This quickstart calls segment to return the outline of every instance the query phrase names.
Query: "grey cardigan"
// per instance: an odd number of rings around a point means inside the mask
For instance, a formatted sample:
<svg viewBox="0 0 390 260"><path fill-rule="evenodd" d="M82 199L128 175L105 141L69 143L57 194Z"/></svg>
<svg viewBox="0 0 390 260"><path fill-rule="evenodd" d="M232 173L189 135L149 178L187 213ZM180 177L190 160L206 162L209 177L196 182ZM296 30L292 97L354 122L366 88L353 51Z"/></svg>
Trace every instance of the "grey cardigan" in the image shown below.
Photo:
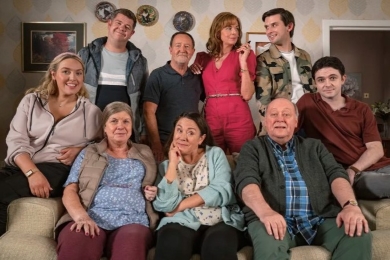
<svg viewBox="0 0 390 260"><path fill-rule="evenodd" d="M301 174L306 183L311 204L316 215L324 217L335 217L341 209L334 197L330 185L337 178L343 178L349 181L346 171L337 163L332 155L319 140L294 136L295 148L295 157ZM273 152L271 145L267 140L267 136L261 136L247 142L242 148L238 159L237 166L233 174L235 182L235 188L238 195L242 198L242 191L244 187L250 184L257 184L260 188L261 192L265 199L272 209L285 216L286 208L286 200L285 179L282 170L279 166ZM245 214L246 221L249 223L259 219L249 207L245 206L243 210Z"/></svg>

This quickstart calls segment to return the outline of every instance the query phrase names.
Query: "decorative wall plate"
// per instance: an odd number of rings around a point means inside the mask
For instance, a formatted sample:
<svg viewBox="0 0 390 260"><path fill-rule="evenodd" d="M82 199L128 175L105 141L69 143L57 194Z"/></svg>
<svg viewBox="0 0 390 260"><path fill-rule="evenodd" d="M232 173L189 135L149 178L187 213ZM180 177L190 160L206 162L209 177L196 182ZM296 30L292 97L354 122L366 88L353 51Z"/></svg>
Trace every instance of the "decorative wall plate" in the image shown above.
<svg viewBox="0 0 390 260"><path fill-rule="evenodd" d="M137 13L136 15L138 23L144 26L151 26L155 24L158 20L159 16L157 9L152 6L148 5L142 5L137 9Z"/></svg>
<svg viewBox="0 0 390 260"><path fill-rule="evenodd" d="M116 8L112 3L104 1L97 4L95 10L95 15L99 21L103 22L107 22L110 15Z"/></svg>
<svg viewBox="0 0 390 260"><path fill-rule="evenodd" d="M173 24L176 30L185 32L189 31L193 28L195 19L193 15L191 13L184 11L179 11L181 12L176 13L173 19Z"/></svg>

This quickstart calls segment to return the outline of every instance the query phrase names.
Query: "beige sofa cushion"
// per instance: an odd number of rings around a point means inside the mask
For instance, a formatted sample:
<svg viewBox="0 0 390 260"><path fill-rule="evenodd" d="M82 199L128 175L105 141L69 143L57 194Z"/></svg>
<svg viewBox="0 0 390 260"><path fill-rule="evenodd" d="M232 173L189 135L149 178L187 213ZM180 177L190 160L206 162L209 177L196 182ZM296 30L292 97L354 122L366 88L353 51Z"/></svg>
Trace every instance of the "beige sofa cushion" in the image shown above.
<svg viewBox="0 0 390 260"><path fill-rule="evenodd" d="M8 230L0 239L0 259L37 260L56 260L56 244L54 240L54 228L55 224L64 210L60 199L23 198L12 202L8 210L9 215ZM372 232L373 238L373 260L386 260L390 259L390 230L376 230ZM325 260L330 259L330 253L322 247L314 246L303 246L291 249L291 260L304 260L308 259ZM376 210L376 214L380 213L383 223L386 219L381 210L387 211L390 204L390 199L383 202L377 201L361 202L365 215L370 214L375 215L374 210ZM253 252L251 247L243 247L237 254L239 260L247 260L252 259ZM151 249L148 255L148 259L153 259L155 249ZM199 255L194 255L191 260L200 260ZM379 227L384 227L387 225L382 223ZM390 220L387 216L387 222L390 222Z"/></svg>
<svg viewBox="0 0 390 260"><path fill-rule="evenodd" d="M48 199L34 198L22 198L12 202L8 208L8 213L7 230L21 234L33 234L50 238L54 238L54 229L55 225L64 211L64 206L62 205L61 198L52 198Z"/></svg>
<svg viewBox="0 0 390 260"><path fill-rule="evenodd" d="M390 229L390 199L384 199L376 201L368 200L359 200L359 204L361 208L363 213L368 221L371 230L377 230Z"/></svg>
<svg viewBox="0 0 390 260"><path fill-rule="evenodd" d="M372 231L372 260L389 260L390 258L390 230L374 230L376 231Z"/></svg>
<svg viewBox="0 0 390 260"><path fill-rule="evenodd" d="M3 235L0 240L0 259L5 260L57 260L56 247L56 243L54 239L48 237L25 233L23 234L13 231L9 231Z"/></svg>
<svg viewBox="0 0 390 260"><path fill-rule="evenodd" d="M237 253L237 259L240 260L248 260L252 259L253 255L253 252L252 247L248 246L247 246L243 248L238 252ZM148 253L147 260L153 260L155 256L155 248L151 248ZM196 254L194 254L191 258L190 260L201 260L200 255Z"/></svg>
<svg viewBox="0 0 390 260"><path fill-rule="evenodd" d="M322 260L327 260L331 259L331 255L329 251L322 247L318 246L300 246L291 249L291 260L307 260L311 259Z"/></svg>

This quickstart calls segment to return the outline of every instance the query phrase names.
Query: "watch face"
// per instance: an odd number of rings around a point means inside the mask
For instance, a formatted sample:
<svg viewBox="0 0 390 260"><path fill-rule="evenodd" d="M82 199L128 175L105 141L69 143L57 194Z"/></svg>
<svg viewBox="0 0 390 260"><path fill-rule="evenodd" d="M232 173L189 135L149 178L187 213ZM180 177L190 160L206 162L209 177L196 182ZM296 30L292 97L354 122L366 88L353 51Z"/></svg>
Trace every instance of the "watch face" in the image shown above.
<svg viewBox="0 0 390 260"><path fill-rule="evenodd" d="M31 170L28 171L24 174L28 177L34 172Z"/></svg>
<svg viewBox="0 0 390 260"><path fill-rule="evenodd" d="M350 203L350 205L357 206L358 206L358 205L357 201L353 200L351 200Z"/></svg>

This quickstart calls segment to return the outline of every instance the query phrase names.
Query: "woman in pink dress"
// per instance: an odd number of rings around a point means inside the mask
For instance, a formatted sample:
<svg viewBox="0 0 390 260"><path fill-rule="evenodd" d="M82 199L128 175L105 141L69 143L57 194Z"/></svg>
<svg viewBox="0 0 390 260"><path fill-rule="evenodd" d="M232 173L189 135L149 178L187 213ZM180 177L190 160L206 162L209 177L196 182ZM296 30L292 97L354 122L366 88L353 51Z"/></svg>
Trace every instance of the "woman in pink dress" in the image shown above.
<svg viewBox="0 0 390 260"><path fill-rule="evenodd" d="M243 144L255 136L255 128L250 109L247 102L252 98L255 90L253 82L255 78L256 58L254 53L250 48L249 43L241 44L242 31L240 19L233 14L228 12L222 12L216 16L212 23L210 30L210 37L206 45L207 52L199 52L191 69L195 74L202 74L206 97L205 102L205 114L206 120L210 127L216 144L226 152L239 152Z"/></svg>

